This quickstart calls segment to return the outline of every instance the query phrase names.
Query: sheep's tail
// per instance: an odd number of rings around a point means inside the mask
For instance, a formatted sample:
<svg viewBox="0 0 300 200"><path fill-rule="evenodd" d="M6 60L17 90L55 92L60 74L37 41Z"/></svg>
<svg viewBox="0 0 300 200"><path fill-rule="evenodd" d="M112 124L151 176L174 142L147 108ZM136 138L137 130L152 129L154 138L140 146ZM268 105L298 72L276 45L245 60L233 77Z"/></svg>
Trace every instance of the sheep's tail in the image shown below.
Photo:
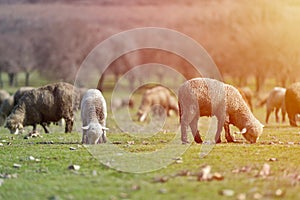
<svg viewBox="0 0 300 200"><path fill-rule="evenodd" d="M260 107L264 105L265 104L266 104L268 97L265 98L258 103L258 107Z"/></svg>

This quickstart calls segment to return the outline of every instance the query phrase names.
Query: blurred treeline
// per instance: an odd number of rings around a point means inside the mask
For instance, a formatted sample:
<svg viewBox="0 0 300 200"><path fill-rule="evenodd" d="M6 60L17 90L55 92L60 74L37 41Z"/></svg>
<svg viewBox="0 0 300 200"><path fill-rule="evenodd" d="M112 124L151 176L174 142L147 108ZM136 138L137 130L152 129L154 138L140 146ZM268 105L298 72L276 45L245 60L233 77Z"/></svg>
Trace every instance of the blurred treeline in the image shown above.
<svg viewBox="0 0 300 200"><path fill-rule="evenodd" d="M9 78L9 85L15 85L18 73L26 73L26 85L30 85L30 75L35 71L45 78L52 80L58 80L73 81L77 70L90 51L100 42L114 34L130 29L150 26L170 28L181 32L193 38L205 48L216 63L224 77L234 81L238 85L243 86L248 85L250 80L255 80L255 92L261 92L267 79L272 79L276 85L284 87L291 83L299 80L300 74L300 25L300 1L292 0L255 0L251 1L245 0L199 0L154 1L140 0L82 0L0 0L0 84L3 88L2 76L7 74ZM140 62L131 62L129 55L121 57L119 62L112 63L112 73L118 76L138 64L150 62L155 53L147 53L140 57ZM184 60L164 55L154 61L170 65L185 73L186 78L195 74Z"/></svg>

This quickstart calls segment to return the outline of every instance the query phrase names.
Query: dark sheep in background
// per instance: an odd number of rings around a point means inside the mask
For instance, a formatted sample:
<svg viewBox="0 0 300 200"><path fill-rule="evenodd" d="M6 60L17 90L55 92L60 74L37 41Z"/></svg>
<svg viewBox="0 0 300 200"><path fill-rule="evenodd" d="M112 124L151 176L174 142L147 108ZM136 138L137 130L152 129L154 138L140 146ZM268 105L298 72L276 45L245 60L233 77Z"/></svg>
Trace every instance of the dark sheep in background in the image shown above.
<svg viewBox="0 0 300 200"><path fill-rule="evenodd" d="M49 124L51 122L58 122L62 118L66 120L65 132L71 132L73 127L74 116L73 111L73 106L74 87L68 83L60 82L58 83L51 84L35 89L31 90L27 93L23 95L7 119L6 125L5 127L9 129L11 133L17 134L19 130L25 126L32 125L35 132L36 128L36 124L40 124L43 126L46 133L49 132L45 126L45 124ZM74 98L76 101L80 98Z"/></svg>
<svg viewBox="0 0 300 200"><path fill-rule="evenodd" d="M33 89L36 89L33 87L20 87L14 94L14 105L17 105L18 102L23 95Z"/></svg>
<svg viewBox="0 0 300 200"><path fill-rule="evenodd" d="M2 104L4 100L10 97L10 94L5 90L0 90L0 106Z"/></svg>
<svg viewBox="0 0 300 200"><path fill-rule="evenodd" d="M290 125L295 127L297 126L296 119L296 115L300 114L300 82L297 82L288 87L285 94L285 102L286 112L287 112L290 124Z"/></svg>
<svg viewBox="0 0 300 200"><path fill-rule="evenodd" d="M13 96L9 96L9 97L5 99L2 103L0 107L0 126L3 126L7 117L11 112L14 106L14 98Z"/></svg>
<svg viewBox="0 0 300 200"><path fill-rule="evenodd" d="M13 96L10 96L5 99L4 100L1 105L0 108L0 125L3 126L5 122L7 117L11 112L14 107L18 102L19 100L24 94L32 89L35 89L32 87L22 87L18 89Z"/></svg>

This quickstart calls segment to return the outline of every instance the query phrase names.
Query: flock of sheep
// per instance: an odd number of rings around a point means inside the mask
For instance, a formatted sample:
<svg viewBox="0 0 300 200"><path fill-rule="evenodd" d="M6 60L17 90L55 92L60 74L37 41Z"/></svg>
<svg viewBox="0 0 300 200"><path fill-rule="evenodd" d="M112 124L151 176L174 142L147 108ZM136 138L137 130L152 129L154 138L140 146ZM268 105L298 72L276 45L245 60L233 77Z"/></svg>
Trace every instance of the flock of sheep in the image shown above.
<svg viewBox="0 0 300 200"><path fill-rule="evenodd" d="M245 139L251 143L255 143L263 132L264 125L254 116L251 98L251 91L244 88L238 89L231 85L207 78L196 78L187 81L180 86L178 92L178 100L171 94L170 90L162 86L156 86L146 90L143 94L142 99L137 114L138 121L144 122L151 110L159 105L160 109L153 110L155 114L161 114L163 111L168 117L173 112L179 115L181 128L181 139L183 144L188 143L187 136L187 128L191 129L195 142L203 143L198 128L198 119L202 116L214 116L218 119L217 132L215 138L216 144L221 142L221 132L224 126L226 142L234 142L229 126L231 124L237 127L243 135ZM51 123L64 119L66 123L65 128L65 132L71 132L73 127L74 119L74 111L80 109L82 124L82 144L94 144L105 143L107 140L106 136L107 126L106 128L107 108L106 101L99 89L87 89L81 90L68 83L60 82L58 83L50 84L37 88L20 88L12 97L4 90L0 90L0 123L6 127L11 133L16 134L26 126L33 126L33 131L36 131L36 126L41 125L47 134L49 132L47 126ZM285 114L288 114L289 121L291 126L296 126L296 118L300 111L300 82L292 84L288 89L277 87L274 88L265 99L260 102L261 106L265 104L267 109L266 116L266 123L268 123L269 117L272 111L275 109L276 121L279 122L278 111L282 110L282 121L285 121ZM132 99L125 102L120 101L118 106L133 106Z"/></svg>

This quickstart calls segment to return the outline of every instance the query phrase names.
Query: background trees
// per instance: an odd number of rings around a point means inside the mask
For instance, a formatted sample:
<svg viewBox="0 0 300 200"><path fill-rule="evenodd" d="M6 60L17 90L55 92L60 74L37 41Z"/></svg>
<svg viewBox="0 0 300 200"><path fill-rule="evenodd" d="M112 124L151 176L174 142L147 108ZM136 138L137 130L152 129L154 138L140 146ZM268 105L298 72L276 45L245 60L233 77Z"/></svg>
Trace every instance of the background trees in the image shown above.
<svg viewBox="0 0 300 200"><path fill-rule="evenodd" d="M120 0L106 1L80 1L72 0L60 1L61 4L52 4L45 0L28 1L24 0L6 1L2 0L0 10L0 86L4 86L1 80L4 74L9 76L9 85L17 84L17 74L26 73L26 79L24 85L30 85L30 74L35 72L51 80L60 80L73 81L78 68L88 54L98 43L114 34L133 28L148 26L166 27L177 30L193 38L203 45L214 60L225 78L241 86L246 85L251 81L255 81L255 89L258 93L263 90L266 80L272 80L275 85L286 86L290 83L299 80L300 67L299 54L300 39L299 35L300 29L297 25L300 21L300 5L291 0L283 2L279 0L270 1L266 0L243 1L223 0L210 2L192 0L188 1L178 0L171 5L157 1L148 2L141 0L133 0L126 3ZM120 58L111 64L111 69L107 72L113 74L117 77L139 64L150 62L156 62L172 66L187 77L194 73L185 61L167 53L146 51L138 53L133 52ZM24 4L13 4L18 1Z"/></svg>

